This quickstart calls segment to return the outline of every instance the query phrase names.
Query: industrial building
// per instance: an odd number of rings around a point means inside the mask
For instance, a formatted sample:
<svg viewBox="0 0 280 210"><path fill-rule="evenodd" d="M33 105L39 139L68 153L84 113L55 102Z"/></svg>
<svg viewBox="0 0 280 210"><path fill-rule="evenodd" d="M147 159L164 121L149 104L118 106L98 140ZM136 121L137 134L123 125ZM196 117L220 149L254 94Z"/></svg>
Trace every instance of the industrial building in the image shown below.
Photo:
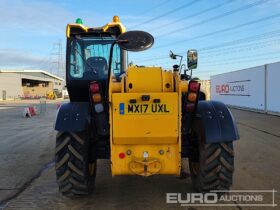
<svg viewBox="0 0 280 210"><path fill-rule="evenodd" d="M37 98L44 97L48 94L52 92L61 93L64 86L64 79L63 79L48 72L41 70L0 70L0 100L9 100L23 98Z"/></svg>

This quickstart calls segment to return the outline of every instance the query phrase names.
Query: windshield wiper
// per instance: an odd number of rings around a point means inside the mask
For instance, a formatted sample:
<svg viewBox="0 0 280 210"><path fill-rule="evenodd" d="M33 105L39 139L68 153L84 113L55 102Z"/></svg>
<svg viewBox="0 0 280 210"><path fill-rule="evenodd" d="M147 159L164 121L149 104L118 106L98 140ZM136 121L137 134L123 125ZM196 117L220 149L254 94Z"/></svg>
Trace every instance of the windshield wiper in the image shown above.
<svg viewBox="0 0 280 210"><path fill-rule="evenodd" d="M97 74L96 70L95 69L91 64L86 61L86 60L78 50L75 46L74 49L78 54L79 54L82 59L83 59L84 63L86 63L86 65L90 67L93 72L93 73Z"/></svg>

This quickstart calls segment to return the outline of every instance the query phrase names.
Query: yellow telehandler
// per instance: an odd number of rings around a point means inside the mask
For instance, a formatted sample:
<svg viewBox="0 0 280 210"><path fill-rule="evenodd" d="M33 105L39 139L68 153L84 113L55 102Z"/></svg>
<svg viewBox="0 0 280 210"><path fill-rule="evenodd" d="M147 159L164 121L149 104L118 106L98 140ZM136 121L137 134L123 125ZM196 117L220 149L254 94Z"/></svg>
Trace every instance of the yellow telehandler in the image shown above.
<svg viewBox="0 0 280 210"><path fill-rule="evenodd" d="M125 28L117 16L113 16L113 21L102 27L88 27L84 25L81 19L77 19L76 23L67 25L66 35L67 39L66 72L67 89L69 93L70 102L62 105L58 111L55 127L57 131L55 157L55 166L57 181L61 193L66 196L76 196L89 194L93 189L96 173L96 160L101 159L110 159L112 176L127 175L149 176L163 174L178 176L182 173L182 158L189 158L190 173L195 188L202 192L219 189L227 191L232 183L234 167L234 160L233 141L239 138L237 128L231 112L223 103L215 101L207 101L200 97L200 84L185 72L181 73L180 65L175 65L172 71L165 71L161 67L127 66L127 52L132 51L136 52L146 50L153 46L154 40L153 36L146 32L140 31L131 31L125 32ZM191 70L197 67L197 50L189 50L187 55L188 59L188 68Z"/></svg>

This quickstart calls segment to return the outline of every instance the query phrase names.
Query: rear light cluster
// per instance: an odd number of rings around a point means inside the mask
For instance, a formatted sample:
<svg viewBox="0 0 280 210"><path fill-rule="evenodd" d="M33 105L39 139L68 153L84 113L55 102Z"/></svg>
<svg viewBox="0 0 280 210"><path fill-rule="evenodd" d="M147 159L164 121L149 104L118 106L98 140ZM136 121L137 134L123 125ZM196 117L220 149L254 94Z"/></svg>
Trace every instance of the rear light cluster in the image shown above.
<svg viewBox="0 0 280 210"><path fill-rule="evenodd" d="M193 112L195 110L196 104L198 100L198 97L200 89L200 84L198 82L194 81L190 81L189 84L189 86L187 96L187 102L185 104L185 110L188 112Z"/></svg>
<svg viewBox="0 0 280 210"><path fill-rule="evenodd" d="M90 91L91 99L93 103L95 112L98 113L100 113L104 111L103 101L101 93L101 89L100 84L96 82L92 82L89 87Z"/></svg>

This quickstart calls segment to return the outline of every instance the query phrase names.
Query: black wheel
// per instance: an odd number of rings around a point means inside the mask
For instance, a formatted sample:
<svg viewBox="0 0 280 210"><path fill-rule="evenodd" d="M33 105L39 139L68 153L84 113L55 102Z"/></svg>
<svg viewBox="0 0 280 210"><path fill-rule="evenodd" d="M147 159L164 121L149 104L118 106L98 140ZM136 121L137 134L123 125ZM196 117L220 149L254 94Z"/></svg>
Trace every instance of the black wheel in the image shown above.
<svg viewBox="0 0 280 210"><path fill-rule="evenodd" d="M92 192L95 180L96 172L96 161L89 160L89 145L88 136L86 132L58 132L56 139L55 162L55 166L57 182L59 186L59 191L64 195L69 197L76 196L86 195Z"/></svg>
<svg viewBox="0 0 280 210"><path fill-rule="evenodd" d="M189 159L189 164L192 181L194 187L197 191L202 192L208 192L212 190L229 190L230 186L232 185L232 181L234 169L234 155L233 144L232 142L220 143L205 144L205 136L201 121L197 117L193 123L191 143L191 156Z"/></svg>

